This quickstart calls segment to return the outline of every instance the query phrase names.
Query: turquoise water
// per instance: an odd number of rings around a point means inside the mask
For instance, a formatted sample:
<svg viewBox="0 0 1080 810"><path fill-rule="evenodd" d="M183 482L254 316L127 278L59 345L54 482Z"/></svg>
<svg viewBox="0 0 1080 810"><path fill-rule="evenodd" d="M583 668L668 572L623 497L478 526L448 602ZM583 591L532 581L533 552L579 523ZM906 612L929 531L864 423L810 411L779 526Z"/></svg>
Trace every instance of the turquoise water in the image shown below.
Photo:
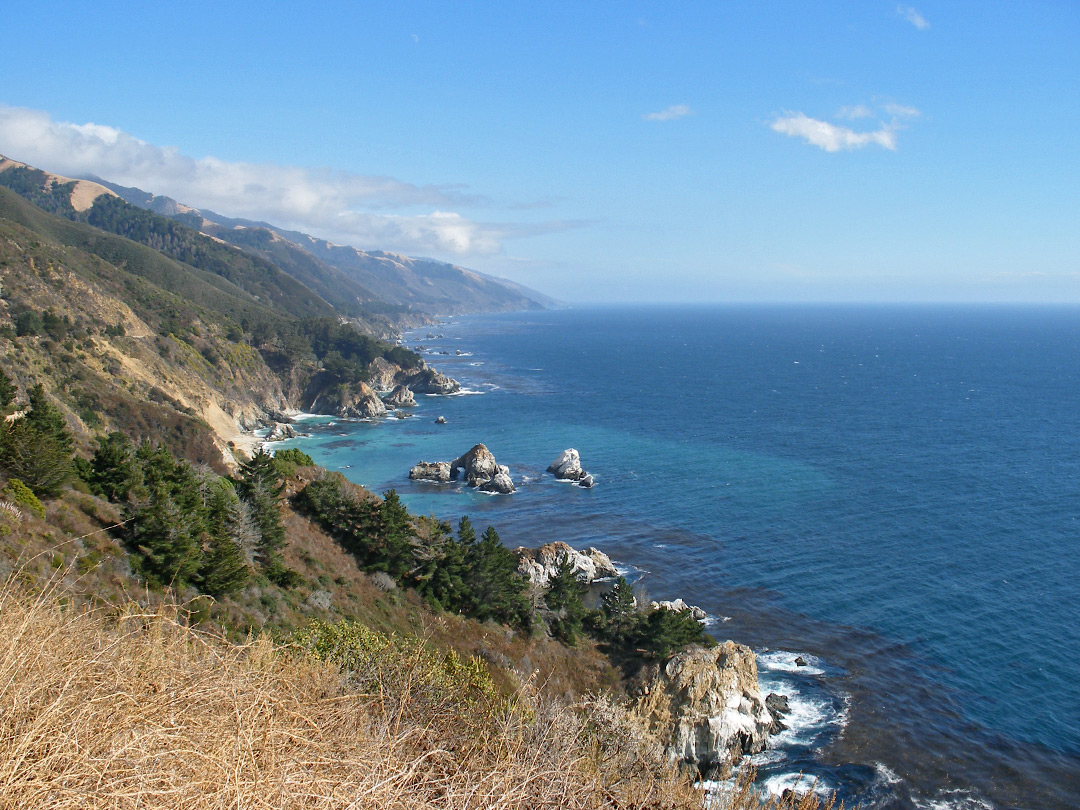
<svg viewBox="0 0 1080 810"><path fill-rule="evenodd" d="M682 597L710 611L712 633L755 645L766 686L795 696L798 722L759 763L764 779L777 788L797 770L814 775L846 797L875 807L1080 806L1080 680L1074 676L1080 635L1080 309L743 307L572 310L457 319L408 337L430 361L476 394L421 398L413 419L311 424L300 444L320 462L380 492L395 487L414 511L494 525L511 547L561 539L577 546L596 545L639 574L654 597ZM505 498L407 480L416 461L451 460L481 441L511 470L519 492ZM576 447L598 484L588 491L557 482L543 470L565 447ZM796 653L813 660L810 668L793 667Z"/></svg>

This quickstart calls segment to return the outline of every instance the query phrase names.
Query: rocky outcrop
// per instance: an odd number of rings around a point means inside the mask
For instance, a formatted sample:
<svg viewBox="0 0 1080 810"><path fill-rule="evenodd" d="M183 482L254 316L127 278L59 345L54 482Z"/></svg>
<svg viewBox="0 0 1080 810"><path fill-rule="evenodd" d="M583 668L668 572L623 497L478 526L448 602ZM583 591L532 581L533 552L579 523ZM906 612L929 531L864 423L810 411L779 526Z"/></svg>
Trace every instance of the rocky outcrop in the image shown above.
<svg viewBox="0 0 1080 810"><path fill-rule="evenodd" d="M564 542L556 541L534 549L519 547L516 551L519 561L517 570L535 585L545 587L561 565L569 559L580 581L589 583L601 578L618 576L618 572L609 557L598 549L591 547L585 552L576 550Z"/></svg>
<svg viewBox="0 0 1080 810"><path fill-rule="evenodd" d="M422 360L418 369L404 370L395 377L397 382L409 386L413 392L423 394L451 394L459 392L461 388L459 383L434 369L429 367Z"/></svg>
<svg viewBox="0 0 1080 810"><path fill-rule="evenodd" d="M384 404L390 408L415 407L416 405L413 393L407 385L397 385L392 391L384 400Z"/></svg>
<svg viewBox="0 0 1080 810"><path fill-rule="evenodd" d="M368 366L371 386L378 391L389 391L395 387L397 375L402 372L400 367L382 357L376 357Z"/></svg>
<svg viewBox="0 0 1080 810"><path fill-rule="evenodd" d="M296 434L295 429L289 424L275 423L270 429L265 440L269 442L280 441L287 439L295 438Z"/></svg>
<svg viewBox="0 0 1080 810"><path fill-rule="evenodd" d="M366 384L361 382L352 387L350 392L344 395L337 410L336 415L348 418L372 418L386 415L387 411L386 406L372 388Z"/></svg>
<svg viewBox="0 0 1080 810"><path fill-rule="evenodd" d="M445 417L440 415L436 418L435 423L438 424L446 424L447 422L446 418Z"/></svg>
<svg viewBox="0 0 1080 810"><path fill-rule="evenodd" d="M702 608L687 604L682 598L678 598L672 601L652 601L650 606L653 610L662 609L666 609L675 612L682 612L689 611L695 620L703 623L707 617L707 613Z"/></svg>
<svg viewBox="0 0 1080 810"><path fill-rule="evenodd" d="M756 661L753 651L745 646L728 641L712 649L692 648L676 654L666 662L648 667L639 677L639 696L635 702L635 709L663 742L670 760L694 766L704 775L725 768L732 758L764 750L774 719L766 705L758 683Z"/></svg>
<svg viewBox="0 0 1080 810"><path fill-rule="evenodd" d="M589 487L593 486L593 477L582 468L579 453L576 449L570 448L565 450L548 466L547 471L553 474L557 479L577 482L584 486Z"/></svg>
<svg viewBox="0 0 1080 810"><path fill-rule="evenodd" d="M508 473L499 471L493 477L490 481L479 485L478 490L480 491L498 494L510 494L515 491L515 487Z"/></svg>
<svg viewBox="0 0 1080 810"><path fill-rule="evenodd" d="M489 449L483 444L476 444L468 452L451 462L451 477L457 478L460 471L466 482L471 486L476 487L491 481L500 470L495 458Z"/></svg>
<svg viewBox="0 0 1080 810"><path fill-rule="evenodd" d="M410 470L409 478L413 480L422 480L433 481L441 483L448 483L451 479L450 462L435 462L429 463L422 460Z"/></svg>

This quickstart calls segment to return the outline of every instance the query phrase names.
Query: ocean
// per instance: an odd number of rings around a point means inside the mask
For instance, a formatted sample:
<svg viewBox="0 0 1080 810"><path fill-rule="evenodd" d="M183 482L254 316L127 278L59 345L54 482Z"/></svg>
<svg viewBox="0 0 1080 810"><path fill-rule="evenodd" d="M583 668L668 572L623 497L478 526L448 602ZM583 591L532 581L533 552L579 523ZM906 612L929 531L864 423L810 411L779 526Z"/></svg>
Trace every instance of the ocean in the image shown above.
<svg viewBox="0 0 1080 810"><path fill-rule="evenodd" d="M451 520L468 513L478 529L493 524L510 547L558 540L607 552L656 598L682 598L707 610L711 635L747 643L757 651L762 687L791 697L791 728L755 759L761 783L776 792L802 778L865 808L1080 808L1080 314L1066 307L715 306L576 309L455 318L406 336L431 364L462 382L464 393L448 397L419 396L414 418L362 422L307 420L297 444L323 464L379 492L395 488L413 511ZM480 441L510 468L519 491L509 497L408 480L408 469L418 461L452 460ZM543 471L568 446L576 448L597 485L590 491L558 482Z"/></svg>

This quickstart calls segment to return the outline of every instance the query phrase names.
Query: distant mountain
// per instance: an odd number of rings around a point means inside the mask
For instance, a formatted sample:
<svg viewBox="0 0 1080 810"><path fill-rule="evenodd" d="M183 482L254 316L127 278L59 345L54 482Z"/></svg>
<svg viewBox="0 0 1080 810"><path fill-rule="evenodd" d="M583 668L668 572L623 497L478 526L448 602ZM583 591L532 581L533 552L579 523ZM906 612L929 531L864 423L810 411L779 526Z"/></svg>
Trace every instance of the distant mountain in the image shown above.
<svg viewBox="0 0 1080 810"><path fill-rule="evenodd" d="M95 177L87 179L109 189L130 203L180 221L218 239L268 259L345 313L358 308L369 314L377 310L389 315L412 311L436 317L467 312L543 309L559 306L558 301L514 282L433 259L411 257L383 251L369 251L333 243L301 232L284 229L265 222L232 218L207 210L194 209L166 196L157 196L137 188L124 187Z"/></svg>

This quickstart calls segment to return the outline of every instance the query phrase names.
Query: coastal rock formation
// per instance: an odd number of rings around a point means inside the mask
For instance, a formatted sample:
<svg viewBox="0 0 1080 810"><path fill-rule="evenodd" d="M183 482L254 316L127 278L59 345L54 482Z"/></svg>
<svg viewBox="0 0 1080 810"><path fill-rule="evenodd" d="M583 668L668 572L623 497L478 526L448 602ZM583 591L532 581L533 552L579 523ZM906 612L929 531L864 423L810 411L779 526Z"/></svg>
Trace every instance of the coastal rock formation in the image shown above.
<svg viewBox="0 0 1080 810"><path fill-rule="evenodd" d="M598 549L591 547L585 552L576 550L564 542L556 541L534 549L519 547L516 551L519 561L517 570L535 585L545 587L566 559L571 562L580 581L588 583L601 578L618 576L618 572L609 557Z"/></svg>
<svg viewBox="0 0 1080 810"><path fill-rule="evenodd" d="M655 665L642 672L640 693L634 707L664 743L667 755L671 760L695 766L703 775L724 768L732 758L763 750L774 719L766 705L758 683L755 655L749 647L727 641L712 649L692 648L679 653L662 664Z"/></svg>
<svg viewBox="0 0 1080 810"><path fill-rule="evenodd" d="M266 441L271 442L294 438L296 437L296 433L293 427L289 424L276 423L271 428L266 437Z"/></svg>
<svg viewBox="0 0 1080 810"><path fill-rule="evenodd" d="M690 611L694 619L700 622L704 622L707 617L707 613L699 607L687 604L683 599L678 598L672 601L651 601L651 608L655 610L663 608L675 612L679 612Z"/></svg>
<svg viewBox="0 0 1080 810"><path fill-rule="evenodd" d="M384 400L385 406L394 408L409 407L414 407L416 404L413 393L407 385L397 385L392 391Z"/></svg>
<svg viewBox="0 0 1080 810"><path fill-rule="evenodd" d="M414 393L427 394L451 394L459 392L461 388L459 383L434 369L429 367L422 360L419 368L402 371L395 378L398 383L408 385Z"/></svg>
<svg viewBox="0 0 1080 810"><path fill-rule="evenodd" d="M440 415L436 418L435 423L438 424L446 424L447 422L446 418L445 417Z"/></svg>
<svg viewBox="0 0 1080 810"><path fill-rule="evenodd" d="M376 357L368 366L368 370L372 387L381 392L389 391L394 388L396 377L401 372L401 368L382 357Z"/></svg>
<svg viewBox="0 0 1080 810"><path fill-rule="evenodd" d="M577 481L578 486L585 488L592 488L594 484L594 477L590 474L586 473L582 478Z"/></svg>
<svg viewBox="0 0 1080 810"><path fill-rule="evenodd" d="M478 488L480 491L500 494L510 494L514 492L515 488L512 480L506 472L498 471L489 482L481 484Z"/></svg>
<svg viewBox="0 0 1080 810"><path fill-rule="evenodd" d="M570 448L565 450L548 466L547 471L553 473L557 479L563 480L578 481L589 475L581 466L579 453L576 449Z"/></svg>
<svg viewBox="0 0 1080 810"><path fill-rule="evenodd" d="M336 415L349 418L371 418L386 415L387 411L386 406L372 388L361 381L355 385L349 393L343 396Z"/></svg>
<svg viewBox="0 0 1080 810"><path fill-rule="evenodd" d="M430 463L421 461L411 469L409 475L410 479L415 480L425 480L446 483L451 480L450 466L450 462L434 462Z"/></svg>
<svg viewBox="0 0 1080 810"><path fill-rule="evenodd" d="M459 469L463 473L464 478L469 485L475 487L491 481L500 470L494 456L484 444L476 444L466 453L453 461L450 466L451 477L457 478Z"/></svg>

